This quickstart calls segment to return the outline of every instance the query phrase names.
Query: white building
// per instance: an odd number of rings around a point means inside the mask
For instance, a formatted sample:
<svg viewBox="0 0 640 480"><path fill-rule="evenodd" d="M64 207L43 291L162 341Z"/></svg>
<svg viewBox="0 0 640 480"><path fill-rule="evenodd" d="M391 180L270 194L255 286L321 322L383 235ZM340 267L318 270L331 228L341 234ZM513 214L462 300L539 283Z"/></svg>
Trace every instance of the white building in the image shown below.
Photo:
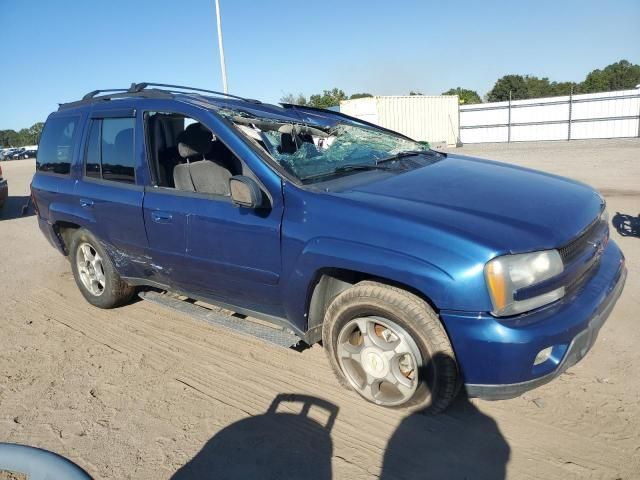
<svg viewBox="0 0 640 480"><path fill-rule="evenodd" d="M381 126L401 133L419 141L427 141L431 143L444 143L455 146L458 141L459 127L458 96L441 95L435 96L411 95L413 96L377 96L341 101L340 106L340 112Z"/></svg>

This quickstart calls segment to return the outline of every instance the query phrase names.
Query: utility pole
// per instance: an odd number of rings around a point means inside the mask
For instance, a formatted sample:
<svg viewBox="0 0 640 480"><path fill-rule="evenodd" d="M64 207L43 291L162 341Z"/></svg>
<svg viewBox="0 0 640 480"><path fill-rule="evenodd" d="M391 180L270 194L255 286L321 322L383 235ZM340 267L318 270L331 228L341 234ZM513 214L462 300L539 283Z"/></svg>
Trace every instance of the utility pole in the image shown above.
<svg viewBox="0 0 640 480"><path fill-rule="evenodd" d="M225 61L224 53L223 40L221 25L221 20L220 11L219 0L215 0L217 23L218 42L219 46L220 60L222 77L223 85L223 89L224 93L228 93L227 80Z"/></svg>
<svg viewBox="0 0 640 480"><path fill-rule="evenodd" d="M508 114L508 138L507 142L510 143L511 141L511 119L512 99L512 92L510 89L509 93Z"/></svg>

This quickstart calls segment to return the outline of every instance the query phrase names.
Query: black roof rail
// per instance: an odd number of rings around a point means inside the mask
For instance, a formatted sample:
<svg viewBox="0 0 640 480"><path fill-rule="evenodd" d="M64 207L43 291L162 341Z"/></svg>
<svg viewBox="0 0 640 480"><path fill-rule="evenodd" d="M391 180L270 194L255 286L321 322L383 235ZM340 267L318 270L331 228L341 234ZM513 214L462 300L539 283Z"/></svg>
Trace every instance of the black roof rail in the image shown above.
<svg viewBox="0 0 640 480"><path fill-rule="evenodd" d="M152 89L136 93L131 93L129 89L113 89L111 90L97 90L88 93L80 100L59 104L59 109L65 109L105 101L122 98L158 98L162 99L173 98L174 94L169 91L157 89ZM99 92L110 92L108 91L116 92L97 96Z"/></svg>
<svg viewBox="0 0 640 480"><path fill-rule="evenodd" d="M112 92L126 92L130 89L122 88L116 88L114 89L106 89L94 90L90 92L89 92L82 97L82 100L89 100L93 98L97 95L101 93Z"/></svg>
<svg viewBox="0 0 640 480"><path fill-rule="evenodd" d="M261 101L254 99L250 99L235 95L222 92L198 88L186 86L167 84L147 82L142 82L140 83L132 84L128 92L133 93L140 93L148 87L157 87L166 88L208 93L249 102L254 103L261 104ZM186 92L173 92L176 93L188 93Z"/></svg>
<svg viewBox="0 0 640 480"><path fill-rule="evenodd" d="M175 95L179 94L183 94L187 95L191 92L198 93L198 92L207 93L258 104L263 104L258 100L250 99L234 95L216 91L185 86L146 82L140 83L132 83L129 88L100 89L91 91L84 95L80 100L59 104L59 109L64 109L102 101L106 101L114 99L138 97L139 98L171 98Z"/></svg>

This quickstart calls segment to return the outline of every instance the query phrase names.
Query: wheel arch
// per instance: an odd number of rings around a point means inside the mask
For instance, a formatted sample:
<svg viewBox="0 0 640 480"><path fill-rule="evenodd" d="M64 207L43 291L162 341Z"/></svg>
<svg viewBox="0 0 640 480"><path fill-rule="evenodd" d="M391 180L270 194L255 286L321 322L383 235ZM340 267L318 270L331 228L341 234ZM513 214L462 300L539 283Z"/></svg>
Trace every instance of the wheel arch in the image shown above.
<svg viewBox="0 0 640 480"><path fill-rule="evenodd" d="M389 278L361 271L342 268L327 268L317 271L308 293L305 311L307 322L307 329L305 341L310 344L316 343L322 339L322 327L327 309L333 300L342 292L361 281L374 281L384 285L396 287L411 293L424 301L438 314L439 309L430 297L422 291L406 283Z"/></svg>
<svg viewBox="0 0 640 480"><path fill-rule="evenodd" d="M73 236L74 232L83 227L79 224L67 221L60 220L53 223L53 229L55 233L59 243L61 249L67 257L69 254L69 248L71 244L71 237Z"/></svg>

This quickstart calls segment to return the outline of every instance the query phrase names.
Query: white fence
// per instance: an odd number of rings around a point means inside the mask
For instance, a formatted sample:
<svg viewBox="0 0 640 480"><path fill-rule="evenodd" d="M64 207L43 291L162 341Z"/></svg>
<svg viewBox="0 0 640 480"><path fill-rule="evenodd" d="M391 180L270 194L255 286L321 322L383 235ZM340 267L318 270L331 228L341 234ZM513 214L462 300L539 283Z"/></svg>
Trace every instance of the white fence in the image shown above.
<svg viewBox="0 0 640 480"><path fill-rule="evenodd" d="M340 105L340 112L384 127L404 134L416 140L437 143L443 142L454 146L458 140L459 130L458 97L445 95L435 96L417 96L378 96L342 101Z"/></svg>
<svg viewBox="0 0 640 480"><path fill-rule="evenodd" d="M460 142L467 143L505 142L548 140L564 140L600 138L640 137L640 89L620 91L502 102L460 106Z"/></svg>

